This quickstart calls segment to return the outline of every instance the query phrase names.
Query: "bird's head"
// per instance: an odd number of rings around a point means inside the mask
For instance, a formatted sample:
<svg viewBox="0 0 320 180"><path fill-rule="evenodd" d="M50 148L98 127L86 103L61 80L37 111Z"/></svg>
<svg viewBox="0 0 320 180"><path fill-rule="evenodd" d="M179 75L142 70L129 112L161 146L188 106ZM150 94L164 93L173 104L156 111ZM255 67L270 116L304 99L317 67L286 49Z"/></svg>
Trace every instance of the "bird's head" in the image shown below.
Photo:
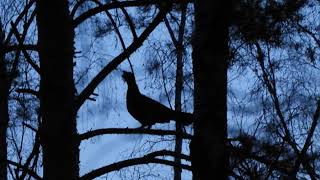
<svg viewBox="0 0 320 180"><path fill-rule="evenodd" d="M125 71L123 71L122 77L124 81L127 81L125 82L129 83L132 82L130 83L135 82L135 78L133 73Z"/></svg>

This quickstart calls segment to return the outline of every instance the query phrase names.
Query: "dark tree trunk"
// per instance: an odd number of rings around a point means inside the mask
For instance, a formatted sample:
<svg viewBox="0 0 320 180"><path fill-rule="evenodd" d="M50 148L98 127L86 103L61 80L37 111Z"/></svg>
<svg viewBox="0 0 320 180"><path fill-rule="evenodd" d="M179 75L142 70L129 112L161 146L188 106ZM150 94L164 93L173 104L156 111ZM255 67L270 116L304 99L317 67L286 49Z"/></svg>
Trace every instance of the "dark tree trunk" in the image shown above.
<svg viewBox="0 0 320 180"><path fill-rule="evenodd" d="M43 175L46 180L50 179L54 180L63 179L68 179L70 180L79 178L79 148L76 139L77 132L76 127L76 115L73 109L74 95L73 69L74 41L74 32L71 19L68 9L68 1L64 0L41 0L37 2L36 10L37 12L38 38L41 71L40 92L40 101L42 121L40 132L40 139L43 150Z"/></svg>
<svg viewBox="0 0 320 180"><path fill-rule="evenodd" d="M181 7L181 16L179 30L179 34L177 42L176 49L177 55L176 53L177 63L176 71L175 98L175 110L178 111L182 111L182 104L181 99L183 88L183 55L184 51L183 44L184 33L185 29L186 13L187 4L182 4ZM183 137L182 139L181 135L183 132L183 126L180 122L176 122L176 130L178 135L176 136L175 147L175 152L178 154L182 153ZM181 180L181 175L182 171L181 167L174 167L174 180ZM177 157L175 157L175 161L177 164L181 164L181 158Z"/></svg>
<svg viewBox="0 0 320 180"><path fill-rule="evenodd" d="M218 0L214 1L195 1L195 29L193 49L193 62L195 85L195 92L194 96L195 100L195 115L196 119L194 125L194 136L190 146L193 170L193 177L197 180L227 179L228 175L228 170L229 160L226 146L227 134L227 103L226 99L227 93L227 70L228 48L228 37L229 17L231 6L230 0Z"/></svg>
<svg viewBox="0 0 320 180"><path fill-rule="evenodd" d="M8 102L9 90L7 78L7 74L5 65L4 61L4 57L2 53L0 53L1 54L2 54L0 58L0 180L6 180L7 178L7 165L8 167L7 160L7 143L6 138L9 119L8 108Z"/></svg>
<svg viewBox="0 0 320 180"><path fill-rule="evenodd" d="M2 24L0 24L1 25L0 30L0 180L7 180L7 170L8 166L7 159L7 131L9 119L8 105L9 87L9 82L7 68L6 70L5 54L2 50L4 49L4 33L2 29Z"/></svg>

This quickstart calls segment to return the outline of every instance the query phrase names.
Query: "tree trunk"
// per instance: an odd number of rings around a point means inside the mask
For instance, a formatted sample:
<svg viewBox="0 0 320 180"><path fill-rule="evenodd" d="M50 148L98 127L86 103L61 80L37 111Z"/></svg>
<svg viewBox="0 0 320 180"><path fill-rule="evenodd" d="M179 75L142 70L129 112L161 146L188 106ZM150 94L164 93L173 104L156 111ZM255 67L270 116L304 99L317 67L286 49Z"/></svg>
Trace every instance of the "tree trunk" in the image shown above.
<svg viewBox="0 0 320 180"><path fill-rule="evenodd" d="M193 171L193 178L197 180L227 179L228 175L228 171L229 159L226 146L227 134L227 70L228 48L228 36L229 19L228 17L231 12L231 5L230 0L217 0L215 1L195 1L195 30L193 46L193 66L195 83L194 101L195 115L196 119L194 123L194 135L190 147Z"/></svg>
<svg viewBox="0 0 320 180"><path fill-rule="evenodd" d="M73 69L74 41L74 31L68 9L68 1L64 0L41 0L37 2L36 10L37 14L38 38L40 64L41 68L40 93L40 101L42 121L40 129L40 139L43 151L43 173L44 179L48 180L69 179L71 180L79 178L79 145L76 139L77 132L76 127L76 114L73 109L74 95Z"/></svg>
<svg viewBox="0 0 320 180"><path fill-rule="evenodd" d="M181 99L183 88L183 52L184 54L183 42L186 19L186 11L187 5L182 3L181 8L181 16L180 20L179 33L177 43L176 51L177 65L176 70L175 99L175 110L178 111L182 111L182 104ZM182 153L182 149L183 141L181 135L183 132L183 126L180 121L179 123L177 120L176 125L176 130L178 135L176 136L175 147L175 152L178 154ZM174 180L181 180L181 175L182 171L181 167L174 167ZM181 164L181 158L177 157L175 157L175 161L177 164Z"/></svg>
<svg viewBox="0 0 320 180"><path fill-rule="evenodd" d="M0 180L7 180L7 169L8 165L7 160L7 140L6 142L8 124L9 120L8 107L8 103L9 89L7 79L7 74L5 65L4 61L4 57L3 53L0 53L1 54L0 65Z"/></svg>

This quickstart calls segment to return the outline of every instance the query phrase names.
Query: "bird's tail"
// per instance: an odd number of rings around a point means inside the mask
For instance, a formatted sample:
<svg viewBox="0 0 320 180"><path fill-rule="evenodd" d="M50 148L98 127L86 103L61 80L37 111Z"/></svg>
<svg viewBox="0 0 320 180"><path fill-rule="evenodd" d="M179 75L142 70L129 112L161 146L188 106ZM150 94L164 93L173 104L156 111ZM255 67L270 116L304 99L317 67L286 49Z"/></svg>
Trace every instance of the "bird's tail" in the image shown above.
<svg viewBox="0 0 320 180"><path fill-rule="evenodd" d="M179 121L180 122L184 125L188 125L192 124L194 119L193 114L184 112L176 112L176 121Z"/></svg>

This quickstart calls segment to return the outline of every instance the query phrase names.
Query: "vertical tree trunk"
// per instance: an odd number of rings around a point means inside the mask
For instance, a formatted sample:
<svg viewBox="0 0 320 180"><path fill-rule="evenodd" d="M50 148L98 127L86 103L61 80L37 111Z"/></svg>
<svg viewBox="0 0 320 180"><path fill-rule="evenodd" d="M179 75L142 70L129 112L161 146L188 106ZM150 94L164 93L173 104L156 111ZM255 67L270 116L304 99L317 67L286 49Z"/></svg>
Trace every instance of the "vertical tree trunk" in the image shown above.
<svg viewBox="0 0 320 180"><path fill-rule="evenodd" d="M4 49L4 38L5 36L2 28L2 24L0 21L0 180L7 180L7 170L8 166L7 159L7 131L9 119L8 104L9 89L8 74L6 68L5 58L5 54L2 50Z"/></svg>
<svg viewBox="0 0 320 180"><path fill-rule="evenodd" d="M183 87L183 55L184 51L183 42L186 19L186 11L187 5L182 3L181 8L181 16L179 29L179 33L177 43L178 43L176 49L177 64L176 71L176 80L175 89L176 87L175 94L175 109L176 111L180 111L182 110L181 103L182 105L181 99ZM178 154L182 153L182 149L183 141L182 137L180 135L183 131L183 126L180 122L176 121L176 130L178 134L176 137L175 146L175 152ZM182 170L180 167L174 167L174 180L181 180L181 176ZM175 162L179 164L181 163L181 158L177 157L175 157Z"/></svg>
<svg viewBox="0 0 320 180"><path fill-rule="evenodd" d="M43 150L43 175L46 180L50 179L54 180L63 179L73 180L79 178L79 148L76 139L77 130L76 129L76 115L73 109L74 95L73 69L74 41L74 32L71 19L68 9L68 1L64 0L39 0L36 6L37 15L38 37L39 51L41 71L40 92L40 101L42 121L40 132L40 139Z"/></svg>
<svg viewBox="0 0 320 180"><path fill-rule="evenodd" d="M8 108L8 103L9 89L7 79L7 74L4 59L4 54L0 52L0 180L6 180L7 178L7 165L8 167L7 158L7 143L6 138L9 119Z"/></svg>
<svg viewBox="0 0 320 180"><path fill-rule="evenodd" d="M195 29L193 49L193 62L195 85L195 92L194 96L195 100L195 115L196 119L194 125L194 136L190 146L193 170L193 178L199 180L206 180L217 179L222 180L228 178L228 170L229 160L226 147L227 133L227 103L226 99L227 93L227 70L228 48L228 37L229 17L231 6L230 0L218 0L214 1L195 1Z"/></svg>

